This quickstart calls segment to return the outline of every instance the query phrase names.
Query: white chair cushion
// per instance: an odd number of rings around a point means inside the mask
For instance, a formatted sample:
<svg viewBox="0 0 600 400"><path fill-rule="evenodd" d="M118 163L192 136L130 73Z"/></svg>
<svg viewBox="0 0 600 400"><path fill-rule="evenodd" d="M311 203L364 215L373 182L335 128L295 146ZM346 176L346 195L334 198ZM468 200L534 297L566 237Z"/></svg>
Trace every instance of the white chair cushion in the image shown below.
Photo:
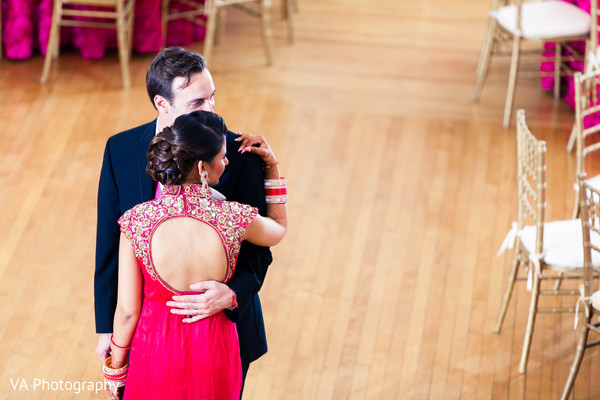
<svg viewBox="0 0 600 400"><path fill-rule="evenodd" d="M596 175L596 176L589 178L591 179L586 179L586 181L592 188L600 190L600 175Z"/></svg>
<svg viewBox="0 0 600 400"><path fill-rule="evenodd" d="M595 291L590 298L590 303L594 309L595 308L596 310L600 310L600 291Z"/></svg>
<svg viewBox="0 0 600 400"><path fill-rule="evenodd" d="M575 219L571 220L566 220L549 222L544 225L543 251L544 255L543 259L546 264L566 269L572 269L583 268L583 257L582 228L580 219ZM532 255L535 251L535 247L536 231L535 226L525 226L520 234L520 240L527 251ZM596 267L600 267L600 255L592 250L592 264ZM600 238L594 234L591 239L594 244L600 245Z"/></svg>
<svg viewBox="0 0 600 400"><path fill-rule="evenodd" d="M600 190L600 175L597 175L586 180L586 181L591 187L595 189ZM577 182L574 183L574 188L577 193L579 190L579 186Z"/></svg>
<svg viewBox="0 0 600 400"><path fill-rule="evenodd" d="M497 20L500 25L514 35L522 37L526 39L543 39L548 40L568 37L585 36L589 35L590 29L590 15L586 12L574 5L558 0L551 0L549 1L539 1L527 2L522 4L521 26L523 32L517 31L516 20L516 6L512 5L503 7L495 11L490 11L491 17Z"/></svg>

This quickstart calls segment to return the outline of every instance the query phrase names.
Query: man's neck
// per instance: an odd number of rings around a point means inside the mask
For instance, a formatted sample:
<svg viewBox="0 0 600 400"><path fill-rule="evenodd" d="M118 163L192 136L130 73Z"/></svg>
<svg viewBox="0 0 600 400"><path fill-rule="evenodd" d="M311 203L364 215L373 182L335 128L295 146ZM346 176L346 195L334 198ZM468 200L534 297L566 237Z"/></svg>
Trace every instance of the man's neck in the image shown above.
<svg viewBox="0 0 600 400"><path fill-rule="evenodd" d="M162 131L165 127L160 116L160 114L157 118L157 124L156 122L157 129L157 133Z"/></svg>

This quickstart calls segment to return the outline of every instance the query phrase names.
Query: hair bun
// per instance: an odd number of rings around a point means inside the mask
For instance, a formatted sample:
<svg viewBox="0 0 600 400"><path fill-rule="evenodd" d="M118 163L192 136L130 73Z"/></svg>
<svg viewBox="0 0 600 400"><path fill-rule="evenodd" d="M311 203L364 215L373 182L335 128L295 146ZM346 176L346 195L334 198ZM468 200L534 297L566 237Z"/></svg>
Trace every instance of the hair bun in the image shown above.
<svg viewBox="0 0 600 400"><path fill-rule="evenodd" d="M188 178L199 161L210 162L221 152L225 143L226 128L222 118L213 113L205 111L196 111L191 113L178 116L170 127L166 127L151 140L147 156L148 160L147 171L150 178L163 184L170 185L179 185ZM197 178L192 175L192 179Z"/></svg>
<svg viewBox="0 0 600 400"><path fill-rule="evenodd" d="M165 136L172 134L171 130L168 126L160 133L155 136L150 143L149 149L147 154L148 162L146 170L149 177L154 180L159 182L164 185L181 177L181 172L176 162L173 152L174 149L172 145Z"/></svg>

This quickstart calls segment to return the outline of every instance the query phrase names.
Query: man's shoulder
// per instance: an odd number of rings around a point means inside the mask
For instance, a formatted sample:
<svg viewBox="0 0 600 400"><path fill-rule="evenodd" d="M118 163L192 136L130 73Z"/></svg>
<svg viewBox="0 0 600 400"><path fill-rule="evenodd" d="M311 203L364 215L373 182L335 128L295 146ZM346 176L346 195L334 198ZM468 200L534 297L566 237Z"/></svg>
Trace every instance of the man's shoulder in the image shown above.
<svg viewBox="0 0 600 400"><path fill-rule="evenodd" d="M150 122L115 134L108 139L107 144L113 146L119 146L125 144L131 144L139 142L144 136L148 133L151 138L154 135L156 127L156 119ZM150 130L152 132L147 132Z"/></svg>
<svg viewBox="0 0 600 400"><path fill-rule="evenodd" d="M257 155L249 153L242 154L238 151L240 146L240 142L237 142L238 135L231 131L227 131L226 135L227 151L227 158L229 159L230 163L228 167L230 169L247 168L254 168L262 166L260 158Z"/></svg>

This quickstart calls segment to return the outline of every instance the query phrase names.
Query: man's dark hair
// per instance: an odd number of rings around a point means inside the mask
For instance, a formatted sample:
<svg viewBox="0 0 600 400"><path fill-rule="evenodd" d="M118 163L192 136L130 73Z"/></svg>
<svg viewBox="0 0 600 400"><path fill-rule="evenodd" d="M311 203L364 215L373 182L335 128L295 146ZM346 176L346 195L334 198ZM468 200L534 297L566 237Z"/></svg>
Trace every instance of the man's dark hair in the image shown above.
<svg viewBox="0 0 600 400"><path fill-rule="evenodd" d="M156 109L153 98L157 95L163 96L171 105L174 97L172 90L172 83L175 78L180 77L187 77L184 88L189 84L192 75L202 72L206 67L206 63L204 57L198 52L178 47L168 47L159 52L148 69L146 76L146 85L148 94L151 102Z"/></svg>

